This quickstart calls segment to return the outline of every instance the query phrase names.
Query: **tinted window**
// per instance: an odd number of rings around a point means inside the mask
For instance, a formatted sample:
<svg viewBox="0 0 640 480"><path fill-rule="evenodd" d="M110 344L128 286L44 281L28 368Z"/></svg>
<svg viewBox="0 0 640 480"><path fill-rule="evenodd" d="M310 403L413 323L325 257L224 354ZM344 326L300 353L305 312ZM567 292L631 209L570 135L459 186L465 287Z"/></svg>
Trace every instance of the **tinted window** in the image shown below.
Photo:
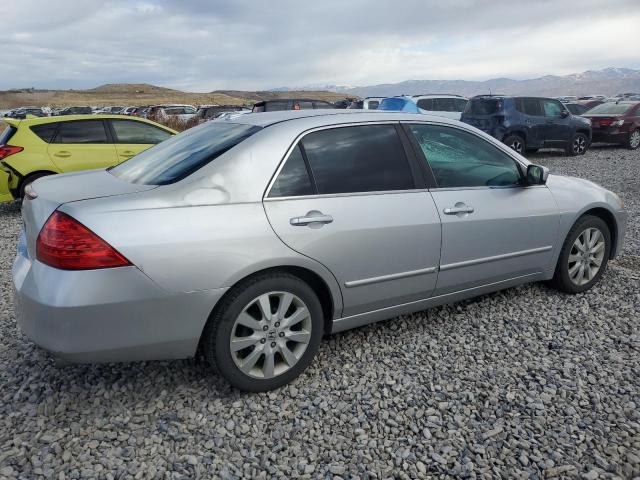
<svg viewBox="0 0 640 480"><path fill-rule="evenodd" d="M565 104L566 107L572 114L576 115L580 115L586 111L587 107L583 105L579 104Z"/></svg>
<svg viewBox="0 0 640 480"><path fill-rule="evenodd" d="M314 193L311 181L299 146L296 146L287 160L270 190L269 197L280 197L295 196L310 195Z"/></svg>
<svg viewBox="0 0 640 480"><path fill-rule="evenodd" d="M464 111L469 114L476 115L489 115L499 112L503 107L503 99L495 99L481 98L479 99L473 99L469 100Z"/></svg>
<svg viewBox="0 0 640 480"><path fill-rule="evenodd" d="M372 100L368 101L368 109L374 110L379 108L378 107L380 102L376 100Z"/></svg>
<svg viewBox="0 0 640 480"><path fill-rule="evenodd" d="M51 142L56 132L57 128L59 124L57 123L49 123L45 124L37 125L30 127L33 133L37 135L41 139L49 144Z"/></svg>
<svg viewBox="0 0 640 480"><path fill-rule="evenodd" d="M90 120L86 121L78 121L62 122L55 139L55 143L72 144L100 144L107 143L107 136L104 127L103 122L99 120Z"/></svg>
<svg viewBox="0 0 640 480"><path fill-rule="evenodd" d="M276 111L289 110L293 107L292 106L290 101L284 100L286 101L277 101L265 102L265 110L263 111Z"/></svg>
<svg viewBox="0 0 640 480"><path fill-rule="evenodd" d="M428 99L421 99L417 101L417 104L419 108L430 111L435 111L435 108L434 99L430 98Z"/></svg>
<svg viewBox="0 0 640 480"><path fill-rule="evenodd" d="M199 127L193 128L171 138L133 157L110 170L116 176L126 181L142 184L161 185L175 182L189 175L215 159L260 130L259 127L229 123L208 122Z"/></svg>
<svg viewBox="0 0 640 480"><path fill-rule="evenodd" d="M132 144L156 144L168 139L171 135L170 133L157 127L140 122L127 120L113 120L112 125L116 135L117 143Z"/></svg>
<svg viewBox="0 0 640 480"><path fill-rule="evenodd" d="M8 127L3 130L5 131L0 132L0 146L5 145L15 133L17 130L16 128L12 126L8 126Z"/></svg>
<svg viewBox="0 0 640 480"><path fill-rule="evenodd" d="M623 114L630 110L633 104L627 103L605 103L597 106L589 110L589 114L601 114L618 115Z"/></svg>
<svg viewBox="0 0 640 480"><path fill-rule="evenodd" d="M409 165L394 126L390 125L369 125L331 129L315 132L305 136L302 142L320 194L398 190L410 189L414 187Z"/></svg>
<svg viewBox="0 0 640 480"><path fill-rule="evenodd" d="M410 126L433 172L439 187L443 188L489 186L509 186L517 184L520 179L520 172L514 160L508 155L478 136L458 129L433 125L420 125L416 124Z"/></svg>
<svg viewBox="0 0 640 480"><path fill-rule="evenodd" d="M553 100L543 99L542 102L545 116L550 117L560 117L563 110L563 108L560 102Z"/></svg>
<svg viewBox="0 0 640 480"><path fill-rule="evenodd" d="M519 98L515 99L516 109L520 112L528 115L537 116L543 116L543 111L539 99L535 98Z"/></svg>

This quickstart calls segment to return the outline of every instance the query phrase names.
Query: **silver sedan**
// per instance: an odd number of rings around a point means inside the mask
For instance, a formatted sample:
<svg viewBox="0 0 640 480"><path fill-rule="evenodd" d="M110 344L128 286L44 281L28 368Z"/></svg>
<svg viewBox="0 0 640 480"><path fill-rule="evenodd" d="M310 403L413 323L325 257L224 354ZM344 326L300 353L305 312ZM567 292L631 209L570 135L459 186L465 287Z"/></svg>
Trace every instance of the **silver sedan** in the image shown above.
<svg viewBox="0 0 640 480"><path fill-rule="evenodd" d="M585 292L601 279L609 259L620 253L627 217L618 195L579 178L550 175L546 168L532 164L490 136L457 121L417 114L317 110L250 114L225 121L207 123L184 132L111 169L41 178L27 189L22 211L24 226L13 271L18 322L27 337L64 360L74 362L122 361L185 358L201 353L233 386L252 391L271 390L298 377L313 359L323 335L528 282L545 280L566 293Z"/></svg>

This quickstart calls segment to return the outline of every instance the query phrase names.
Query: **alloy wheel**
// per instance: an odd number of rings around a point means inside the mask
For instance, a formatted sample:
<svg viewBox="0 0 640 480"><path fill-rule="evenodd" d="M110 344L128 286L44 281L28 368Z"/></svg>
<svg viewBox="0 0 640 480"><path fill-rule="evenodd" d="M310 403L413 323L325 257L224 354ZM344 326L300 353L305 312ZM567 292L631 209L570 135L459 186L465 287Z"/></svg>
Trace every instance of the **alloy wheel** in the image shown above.
<svg viewBox="0 0 640 480"><path fill-rule="evenodd" d="M289 292L270 292L261 295L248 303L234 322L230 340L230 350L235 365L245 374L251 377L262 379L269 379L285 373L301 359L306 350L311 339L312 321L309 309L299 297Z"/></svg>
<svg viewBox="0 0 640 480"><path fill-rule="evenodd" d="M571 249L568 260L568 271L569 277L574 284L581 286L590 282L597 274L600 270L604 259L605 249L605 238L601 231L597 228L589 227L582 232L576 239Z"/></svg>
<svg viewBox="0 0 640 480"><path fill-rule="evenodd" d="M523 145L521 141L517 140L513 140L509 146L518 153L522 153L523 149Z"/></svg>
<svg viewBox="0 0 640 480"><path fill-rule="evenodd" d="M631 148L635 149L639 147L640 145L640 130L636 130L632 132L629 143L630 143Z"/></svg>
<svg viewBox="0 0 640 480"><path fill-rule="evenodd" d="M587 141L585 137L581 135L579 135L574 139L573 144L573 152L577 154L581 154L585 152L586 150L587 145Z"/></svg>

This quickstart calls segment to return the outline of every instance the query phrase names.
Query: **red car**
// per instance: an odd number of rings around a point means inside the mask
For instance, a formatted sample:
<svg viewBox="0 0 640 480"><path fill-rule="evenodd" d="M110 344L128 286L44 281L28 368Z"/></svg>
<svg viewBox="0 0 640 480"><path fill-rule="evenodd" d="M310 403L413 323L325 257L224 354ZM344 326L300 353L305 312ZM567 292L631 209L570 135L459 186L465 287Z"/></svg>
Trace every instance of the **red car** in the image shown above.
<svg viewBox="0 0 640 480"><path fill-rule="evenodd" d="M582 116L591 120L592 128L592 142L616 143L625 145L628 149L637 149L640 145L640 102L636 101L620 101L616 102L608 102L597 106L586 112Z"/></svg>

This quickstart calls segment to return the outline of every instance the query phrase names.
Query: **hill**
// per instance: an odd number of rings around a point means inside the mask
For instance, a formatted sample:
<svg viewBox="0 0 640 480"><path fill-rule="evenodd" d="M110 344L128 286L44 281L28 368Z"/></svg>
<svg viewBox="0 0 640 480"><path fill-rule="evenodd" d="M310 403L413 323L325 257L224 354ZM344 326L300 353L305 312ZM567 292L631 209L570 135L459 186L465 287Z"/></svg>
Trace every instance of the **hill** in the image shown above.
<svg viewBox="0 0 640 480"><path fill-rule="evenodd" d="M344 94L333 92L298 91L278 92L262 91L258 92L246 91L217 91L206 93L199 93L187 92L146 84L107 84L92 89L82 90L55 90L19 89L0 91L0 109L5 109L23 106L49 106L54 107L91 105L96 106L123 105L124 106L160 104L165 103L182 103L195 105L208 104L252 105L257 101L276 98L301 97L308 97L325 100L333 101L344 98Z"/></svg>

